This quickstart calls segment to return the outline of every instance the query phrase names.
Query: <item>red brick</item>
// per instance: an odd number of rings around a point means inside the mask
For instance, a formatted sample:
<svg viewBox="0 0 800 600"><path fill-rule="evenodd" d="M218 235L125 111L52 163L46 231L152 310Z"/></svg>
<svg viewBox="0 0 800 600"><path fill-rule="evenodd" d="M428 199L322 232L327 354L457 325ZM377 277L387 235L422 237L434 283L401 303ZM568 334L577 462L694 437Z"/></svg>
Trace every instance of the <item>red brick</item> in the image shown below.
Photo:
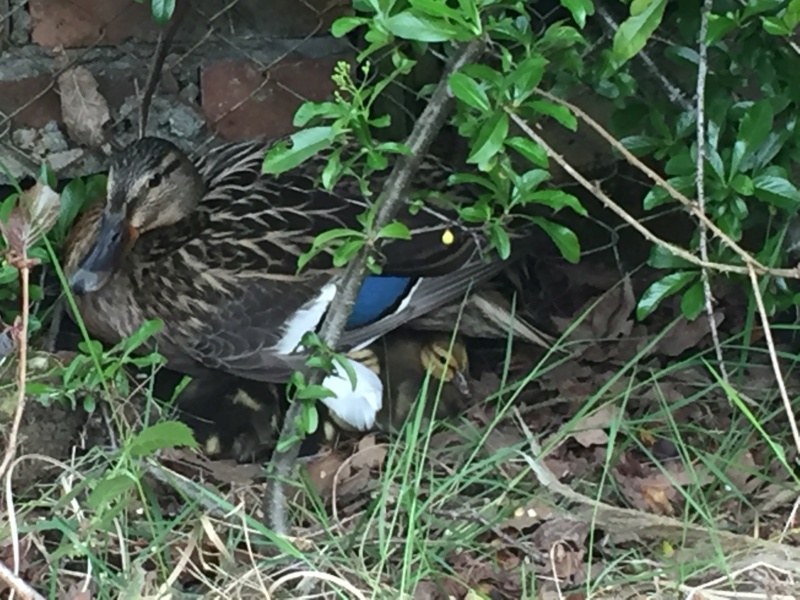
<svg viewBox="0 0 800 600"><path fill-rule="evenodd" d="M309 35L323 35L328 34L332 23L339 17L353 12L350 0L271 0L267 3L262 0L241 0L233 6L231 13L236 15L233 19L245 19L265 37L294 38L303 38Z"/></svg>
<svg viewBox="0 0 800 600"><path fill-rule="evenodd" d="M66 48L90 46L96 44L103 46L119 44L131 37L147 40L155 40L160 30L149 14L149 2L137 3L130 0L29 0L29 11L32 18L32 40L39 45L47 47L62 46Z"/></svg>
<svg viewBox="0 0 800 600"><path fill-rule="evenodd" d="M344 57L327 57L322 59L309 59L287 58L274 65L264 75L256 64L244 61L226 60L216 61L204 67L201 76L202 107L209 125L216 133L226 140L235 141L260 137L275 138L295 131L292 125L294 112L306 100L321 101L329 97L335 87L330 79L335 64Z"/></svg>
<svg viewBox="0 0 800 600"><path fill-rule="evenodd" d="M60 98L52 85L53 77L48 74L39 76L7 81L0 81L0 112L6 115L11 115L11 123L13 128L26 127L40 127L52 120L60 121L61 117ZM0 116L0 131L6 126L4 119Z"/></svg>

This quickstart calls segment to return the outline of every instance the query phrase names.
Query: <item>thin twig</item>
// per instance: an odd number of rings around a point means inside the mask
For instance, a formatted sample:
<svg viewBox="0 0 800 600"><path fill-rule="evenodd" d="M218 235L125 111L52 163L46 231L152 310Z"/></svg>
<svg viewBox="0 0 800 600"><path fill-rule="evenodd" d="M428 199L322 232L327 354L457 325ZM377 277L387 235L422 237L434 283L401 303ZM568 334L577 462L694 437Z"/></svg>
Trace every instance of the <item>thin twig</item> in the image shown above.
<svg viewBox="0 0 800 600"><path fill-rule="evenodd" d="M800 435L794 414L794 410L791 403L781 371L772 336L770 324L760 291L758 284L758 280L755 272L751 267L750 272L750 279L767 346L771 362L781 397L783 401L785 410L797 451L800 453Z"/></svg>
<svg viewBox="0 0 800 600"><path fill-rule="evenodd" d="M718 268L724 271L745 274L749 273L746 265L752 264L758 274L768 274L800 280L800 271L796 269L779 269L769 268L758 261L725 233L699 209L697 204L679 191L661 176L632 153L594 119L576 105L537 87L535 93L557 104L565 107L593 129L631 164L662 188L674 199L678 201L696 218L700 221L744 262L745 266L723 265L716 263L704 263L696 257L672 244L665 242L660 243L672 252L676 250L680 251L679 256L686 259L699 266L705 266L709 268ZM530 135L531 128L520 118L510 111L510 114L517 124L525 124L525 133ZM635 220L629 219L630 224L645 235L641 227L637 227ZM616 212L621 211L626 215L619 206L606 204ZM598 187L588 184L591 192ZM569 174L576 173L575 169L570 167ZM649 234L648 239L656 237ZM542 138L536 135L537 140Z"/></svg>
<svg viewBox="0 0 800 600"><path fill-rule="evenodd" d="M709 18L712 7L712 0L705 0L701 9L701 21L698 42L698 69L696 91L696 139L697 147L696 168L697 172L696 177L697 203L700 213L705 214L706 200L704 191L705 141L706 137L705 130L705 89L708 67L708 48L706 40L708 30ZM711 335L716 357L723 380L729 383L729 378L722 351L717 324L714 313L714 302L708 269L700 268L703 289L705 306ZM699 247L701 260L708 263L708 230L704 220L700 220L698 224L699 230Z"/></svg>
<svg viewBox="0 0 800 600"><path fill-rule="evenodd" d="M9 570L7 566L0 560L0 579L12 588L13 592L17 592L22 600L45 600L45 598L37 592L25 582Z"/></svg>
<svg viewBox="0 0 800 600"><path fill-rule="evenodd" d="M391 222L403 203L410 183L433 139L444 123L452 99L448 83L449 76L465 64L475 59L482 53L485 46L483 39L476 39L461 48L447 66L425 109L416 123L406 142L410 152L409 156L401 156L396 162L377 201L378 207L373 228L378 231ZM328 313L320 330L320 337L330 347L335 347L343 331L365 274L367 253L375 250L365 245L347 266ZM299 451L299 444L295 443L282 452L276 450L271 461L271 479L267 485L263 503L263 512L267 525L279 535L288 535L287 501L284 486L290 475ZM301 402L292 402L286 414L279 442L292 439L296 436L296 423L302 408ZM312 381L319 383L322 377L318 374Z"/></svg>
<svg viewBox="0 0 800 600"><path fill-rule="evenodd" d="M507 109L509 116L523 131L527 135L544 149L550 158L554 160L585 189L590 192L606 206L637 231L647 240L663 247L679 257L697 266L717 270L721 272L748 275L749 271L748 267L702 260L690 252L657 236L629 214L603 191L599 185L591 182L557 152L523 119L511 110ZM775 269L765 267L755 262L752 267L760 274L768 273L777 276L796 279L800 278L800 271L796 269ZM643 163L642 168L648 168Z"/></svg>
<svg viewBox="0 0 800 600"><path fill-rule="evenodd" d="M17 384L18 388L17 405L3 460L0 464L0 478L2 478L16 454L17 449L18 437L26 401L27 357L27 336L29 316L29 262L26 257L12 262L17 262L20 275L21 287L21 322L18 333L18 361Z"/></svg>
<svg viewBox="0 0 800 600"><path fill-rule="evenodd" d="M161 73L166 56L179 26L185 14L188 4L187 0L178 0L172 18L166 31L160 33L144 90L141 99L139 115L139 138L144 137L152 98Z"/></svg>
<svg viewBox="0 0 800 600"><path fill-rule="evenodd" d="M720 547L729 554L757 549L778 560L787 560L800 565L800 552L794 547L722 530L711 530L704 527L669 517L611 505L587 496L562 483L544 463L542 449L518 409L514 408L514 414L530 448L530 453L521 453L540 485L558 496L575 504L563 517L593 525L611 534L621 534L628 535L633 532L642 539L667 539L683 545L681 552L699 561L704 552L715 555Z"/></svg>

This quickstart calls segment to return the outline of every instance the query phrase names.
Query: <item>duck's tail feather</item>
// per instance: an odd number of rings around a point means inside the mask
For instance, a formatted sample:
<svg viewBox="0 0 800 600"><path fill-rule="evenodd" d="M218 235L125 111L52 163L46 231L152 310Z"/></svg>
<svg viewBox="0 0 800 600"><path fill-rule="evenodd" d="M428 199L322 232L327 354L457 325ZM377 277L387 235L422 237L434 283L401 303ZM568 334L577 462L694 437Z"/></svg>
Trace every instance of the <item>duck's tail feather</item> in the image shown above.
<svg viewBox="0 0 800 600"><path fill-rule="evenodd" d="M490 278L508 266L508 261L495 260L490 262L479 261L442 276L420 279L396 311L373 323L345 332L340 339L341 347L347 349L363 348L387 333L406 323L448 303L461 298L477 284Z"/></svg>
<svg viewBox="0 0 800 600"><path fill-rule="evenodd" d="M458 327L459 333L469 337L489 339L505 339L510 333L516 338L547 349L551 348L555 338L536 328L523 317L512 310L510 305L500 294L487 290L481 290L472 293L466 303L453 302L420 317L409 323L410 327L421 330L451 332Z"/></svg>

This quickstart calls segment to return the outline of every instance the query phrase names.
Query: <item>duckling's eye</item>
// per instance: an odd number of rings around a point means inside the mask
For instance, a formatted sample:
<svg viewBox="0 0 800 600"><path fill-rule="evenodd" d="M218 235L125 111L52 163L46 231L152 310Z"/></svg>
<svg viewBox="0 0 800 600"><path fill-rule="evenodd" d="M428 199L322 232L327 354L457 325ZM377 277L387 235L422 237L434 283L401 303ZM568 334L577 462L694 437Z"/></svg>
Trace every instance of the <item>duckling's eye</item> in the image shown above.
<svg viewBox="0 0 800 600"><path fill-rule="evenodd" d="M161 173L156 173L151 175L147 182L148 188L152 189L158 186L162 183L162 177Z"/></svg>

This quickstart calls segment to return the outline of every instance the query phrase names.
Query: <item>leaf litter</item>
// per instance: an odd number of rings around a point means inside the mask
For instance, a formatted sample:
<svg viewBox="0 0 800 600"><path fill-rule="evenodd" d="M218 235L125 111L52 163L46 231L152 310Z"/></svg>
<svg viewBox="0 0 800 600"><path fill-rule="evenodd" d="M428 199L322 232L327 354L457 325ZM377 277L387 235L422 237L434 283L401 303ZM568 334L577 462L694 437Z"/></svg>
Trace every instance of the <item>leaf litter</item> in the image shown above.
<svg viewBox="0 0 800 600"><path fill-rule="evenodd" d="M356 533L357 523L384 490L386 519L398 519L391 536L400 539L413 528L431 539L447 540L457 531L459 542L441 557L439 573L421 576L413 598L519 598L526 573L535 575L540 585L537 598L581 597L579 590L615 563L620 552L641 551L643 539L700 555L709 524L694 512L693 502L725 500L705 513L721 526L737 530L721 538L723 547L740 549L741 540L752 534L749 515L776 513L777 520L761 531L780 531L789 505L796 499L785 474L756 434L746 438L739 452L724 451L725 432L746 426L702 366L693 362L674 369L675 359L711 344L706 316L690 322L679 316L679 308L668 303L644 324L635 320L635 290L643 285L631 279L603 288L603 279L596 274L581 290L594 287L597 292L577 303L574 314L554 320L560 334L588 310L587 319L569 332L569 354L514 392L501 390L498 372L486 371L477 376L474 395L488 400L474 404L454 425L438 429L421 454L422 442L416 442L422 487L412 490L424 510L407 523L401 493L406 494L414 476L401 470L389 471L391 450L380 436L345 437L337 444L325 444L315 456L300 466L309 488L297 485L292 498L303 514L295 532L308 552L320 548L326 537ZM207 459L193 451L178 449L161 453L162 462L179 471L256 514L264 478L261 466ZM767 403L772 384L770 368L762 356L743 369L742 385L754 397ZM528 467L530 457L540 462L555 480L619 512L585 506L540 483ZM538 350L515 344L507 384L518 385L542 356ZM509 416L507 406L517 407L527 428L547 450L542 456L533 456L527 435ZM327 523L314 518L309 493L317 497L327 513L339 517ZM202 552L203 572L211 572L219 558L208 548ZM714 315L720 327L737 323L721 306ZM780 433L779 417L766 424L768 432ZM222 534L230 525L217 521L207 525ZM730 484L752 507L725 492ZM645 354L644 349L668 326L672 327ZM688 513L701 527L682 522ZM656 562L665 557L655 554L647 559Z"/></svg>

